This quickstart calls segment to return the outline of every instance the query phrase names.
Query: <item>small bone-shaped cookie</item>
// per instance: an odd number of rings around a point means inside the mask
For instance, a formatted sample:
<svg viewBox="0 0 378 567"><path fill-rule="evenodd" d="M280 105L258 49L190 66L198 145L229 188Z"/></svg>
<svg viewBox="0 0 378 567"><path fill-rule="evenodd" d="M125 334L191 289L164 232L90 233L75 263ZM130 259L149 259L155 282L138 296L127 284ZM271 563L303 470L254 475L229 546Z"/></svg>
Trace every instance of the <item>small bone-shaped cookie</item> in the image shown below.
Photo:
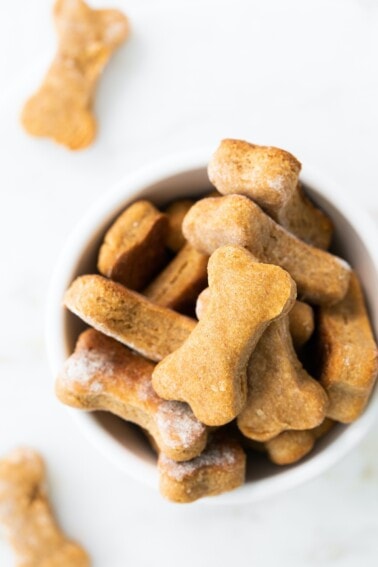
<svg viewBox="0 0 378 567"><path fill-rule="evenodd" d="M151 301L165 307L188 313L194 307L196 298L207 284L207 270L208 256L197 251L186 243L169 264L142 293Z"/></svg>
<svg viewBox="0 0 378 567"><path fill-rule="evenodd" d="M288 315L273 323L266 330L257 345L249 363L248 373L249 377L249 388L247 404L241 414L239 427L246 437L256 440L275 437L281 431L290 428L290 420L301 420L304 412L304 427L314 427L314 419L318 424L320 419L324 414L324 405L327 401L324 392L317 382L311 378L303 368L294 351L288 329L292 327L290 316L298 303L298 310L302 311L302 306L309 307L301 302L296 301ZM210 300L211 292L210 288L206 288L197 299L196 312L198 319L202 318L208 307ZM296 316L293 320L293 325L297 332L303 337L304 333L299 332L301 325ZM292 396L295 401L301 405L299 414L293 405ZM312 402L315 406L315 410L308 405Z"/></svg>
<svg viewBox="0 0 378 567"><path fill-rule="evenodd" d="M179 503L192 502L200 498L220 494L234 489L243 484L245 479L246 457L242 448L236 440L226 436L222 431L215 434L202 454L195 458L184 462L176 462L160 452L158 466L161 494L169 500Z"/></svg>
<svg viewBox="0 0 378 567"><path fill-rule="evenodd" d="M0 460L0 523L17 556L19 567L89 567L90 561L86 552L77 544L67 539L58 526L53 516L46 492L45 483L45 468L42 459L35 451L25 448L14 450Z"/></svg>
<svg viewBox="0 0 378 567"><path fill-rule="evenodd" d="M39 90L29 99L24 107L21 118L24 127L32 136L49 137L71 149L81 149L90 144L94 138L96 131L96 122L91 110L96 83L105 65L116 48L123 43L129 34L129 26L127 18L118 10L93 10L81 0L57 0L54 9L54 18L59 40L58 50L54 60Z"/></svg>
<svg viewBox="0 0 378 567"><path fill-rule="evenodd" d="M284 317L274 322L266 329L250 359L248 367L248 397L245 407L238 416L237 423L239 428L245 436L258 441L268 441L286 429L296 429L300 430L314 428L323 421L327 407L328 399L323 389L317 381L310 377L302 366L295 353L290 335L288 317Z"/></svg>
<svg viewBox="0 0 378 567"><path fill-rule="evenodd" d="M245 247L261 261L278 265L287 270L296 282L298 287L298 294L316 304L335 303L344 297L348 288L350 273L349 265L339 258L305 243L288 232L276 223L248 198L240 195L229 195L224 197L202 199L192 207L184 219L183 230L185 236L192 246L203 253L212 254L218 247L226 245L236 245Z"/></svg>
<svg viewBox="0 0 378 567"><path fill-rule="evenodd" d="M301 165L293 155L279 148L254 145L241 140L224 139L211 159L208 168L209 179L223 195L237 193L251 198L278 223L301 239L315 246L325 249L329 247L332 234L332 224L329 218L306 198L298 182Z"/></svg>
<svg viewBox="0 0 378 567"><path fill-rule="evenodd" d="M361 414L367 403L377 376L378 361L377 356L377 346L374 339L364 301L363 295L357 275L353 272L348 292L344 299L334 306L319 308L319 344L321 359L321 368L320 381L329 396L330 402L327 414L332 419L345 423L353 422Z"/></svg>
<svg viewBox="0 0 378 567"><path fill-rule="evenodd" d="M168 228L168 221L167 216L159 212L149 201L137 201L131 205L119 216L106 233L100 249L98 261L98 270L104 275L123 284L130 289L137 290L142 290L161 269L167 260L165 245Z"/></svg>
<svg viewBox="0 0 378 567"><path fill-rule="evenodd" d="M192 319L166 308L154 304L138 293L129 290L122 285L98 275L85 275L77 278L66 292L64 300L67 307L80 318L99 331L115 339L153 361L159 361L180 346L196 326L196 322Z"/></svg>
<svg viewBox="0 0 378 567"><path fill-rule="evenodd" d="M207 428L195 418L189 407L186 403L163 400L154 392L151 381L154 364L112 339L93 329L88 329L80 335L74 352L68 359L56 382L56 392L59 399L67 405L86 410L100 410L109 411L127 421L134 422L149 432L162 452L174 460L188 460L198 455L205 448L207 437Z"/></svg>
<svg viewBox="0 0 378 567"><path fill-rule="evenodd" d="M240 247L226 246L218 249L211 257L208 266L209 286L211 290L210 302L204 316L182 346L158 364L153 373L153 385L158 394L165 399L174 399L188 402L197 418L208 425L222 425L232 420L244 406L246 399L246 370L248 361L262 333L271 321L283 315L290 309L295 298L296 287L288 273L276 266L256 263L248 251Z"/></svg>
<svg viewBox="0 0 378 567"><path fill-rule="evenodd" d="M331 420L326 418L320 425L312 429L300 431L296 430L288 430L281 433L276 437L268 441L264 445L270 460L277 465L286 465L295 463L311 452L317 440L324 436L332 428L335 423Z"/></svg>
<svg viewBox="0 0 378 567"><path fill-rule="evenodd" d="M186 242L182 232L182 223L186 214L193 204L193 201L185 199L173 202L166 208L165 212L168 218L169 230L168 228L167 244L168 248L174 252L178 252L183 247Z"/></svg>
<svg viewBox="0 0 378 567"><path fill-rule="evenodd" d="M288 314L290 331L295 348L299 349L305 344L312 334L314 329L314 316L312 308L308 305L300 301L296 300L292 308ZM195 309L197 318L200 319L205 311L210 300L210 289L206 288L198 296Z"/></svg>

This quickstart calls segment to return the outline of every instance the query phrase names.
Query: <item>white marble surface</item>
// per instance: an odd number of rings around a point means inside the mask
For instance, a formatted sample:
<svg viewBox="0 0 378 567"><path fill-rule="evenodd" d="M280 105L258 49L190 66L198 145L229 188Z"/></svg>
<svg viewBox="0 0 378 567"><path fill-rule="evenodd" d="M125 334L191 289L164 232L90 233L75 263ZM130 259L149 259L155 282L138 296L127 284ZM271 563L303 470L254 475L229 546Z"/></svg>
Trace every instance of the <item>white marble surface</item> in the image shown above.
<svg viewBox="0 0 378 567"><path fill-rule="evenodd" d="M54 49L54 36L50 22L50 0L14 0L0 3L0 39L0 241L1 245L0 324L0 455L19 443L33 445L47 457L53 501L64 529L84 543L92 555L94 567L111 567L161 565L183 567L238 564L265 567L299 567L317 565L341 567L375 567L378 557L378 434L374 430L356 450L322 477L288 493L259 504L234 507L176 506L163 502L159 496L115 470L81 437L61 406L55 401L43 343L43 313L47 287L54 263L67 234L92 201L128 171L174 151L209 145L215 147L221 137L241 137L257 142L283 146L345 186L345 196L357 194L366 208L378 219L377 170L378 80L376 71L378 4L373 0L285 0L213 0L96 0L95 6L117 4L129 14L133 27L133 38L118 53L104 74L95 105L101 128L95 145L75 155L50 143L29 138L19 129L18 114L22 103L38 83ZM14 565L8 547L0 540L0 566Z"/></svg>

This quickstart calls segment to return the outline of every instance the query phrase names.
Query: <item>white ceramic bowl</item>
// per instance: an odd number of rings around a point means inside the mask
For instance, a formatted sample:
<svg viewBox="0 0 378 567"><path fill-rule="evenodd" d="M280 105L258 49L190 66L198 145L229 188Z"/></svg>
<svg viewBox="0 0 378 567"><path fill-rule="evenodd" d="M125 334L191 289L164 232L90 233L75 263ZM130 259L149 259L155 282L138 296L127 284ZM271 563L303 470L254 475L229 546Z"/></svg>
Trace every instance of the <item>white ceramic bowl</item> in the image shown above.
<svg viewBox="0 0 378 567"><path fill-rule="evenodd" d="M212 151L201 151L194 154L175 156L142 169L124 179L92 206L69 239L58 262L51 285L48 301L46 334L48 351L53 377L57 375L65 360L72 351L77 337L83 326L79 320L62 307L62 299L65 291L75 277L81 274L94 273L99 245L105 231L118 214L130 203L140 198L149 199L159 206L177 198L199 195L211 188L206 172L206 166ZM317 443L315 450L298 464L286 467L279 467L268 463L266 459L257 457L249 465L246 484L234 491L205 501L224 503L239 503L259 500L299 484L319 474L337 461L361 440L372 425L378 413L378 390L377 387L362 417L349 426L339 425ZM378 256L376 246L378 240L376 230L371 220L349 196L331 182L304 168L301 178L312 198L332 217L336 230L334 250L350 262L361 278L376 335L378 334ZM154 455L143 437L136 428L107 413L85 413L78 410L68 409L72 416L90 441L111 461L132 477L157 489L158 481Z"/></svg>

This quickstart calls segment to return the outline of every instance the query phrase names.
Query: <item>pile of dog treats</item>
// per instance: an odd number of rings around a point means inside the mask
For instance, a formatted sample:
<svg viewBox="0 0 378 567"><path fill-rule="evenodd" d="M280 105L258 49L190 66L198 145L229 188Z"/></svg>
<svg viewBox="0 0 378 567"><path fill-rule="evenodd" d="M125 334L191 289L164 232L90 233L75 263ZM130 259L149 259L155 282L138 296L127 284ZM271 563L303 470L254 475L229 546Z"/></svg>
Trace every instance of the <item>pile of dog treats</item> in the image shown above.
<svg viewBox="0 0 378 567"><path fill-rule="evenodd" d="M377 352L358 277L344 260L328 252L332 236L332 221L308 199L299 181L301 165L293 155L279 148L259 146L238 140L223 140L208 164L208 175L216 190L198 201L180 200L172 203L163 213L148 201L138 201L127 207L108 230L98 253L98 274L79 276L65 293L65 306L90 326L79 337L75 349L56 380L56 393L63 403L85 410L105 410L142 427L157 454L161 493L171 501L186 502L231 490L244 483L247 452L253 467L253 449L263 450L274 464L283 465L296 462L310 452L316 441L337 422L350 423L360 415L368 401L377 373ZM303 367L305 349L311 362ZM316 366L316 376L307 370Z"/></svg>

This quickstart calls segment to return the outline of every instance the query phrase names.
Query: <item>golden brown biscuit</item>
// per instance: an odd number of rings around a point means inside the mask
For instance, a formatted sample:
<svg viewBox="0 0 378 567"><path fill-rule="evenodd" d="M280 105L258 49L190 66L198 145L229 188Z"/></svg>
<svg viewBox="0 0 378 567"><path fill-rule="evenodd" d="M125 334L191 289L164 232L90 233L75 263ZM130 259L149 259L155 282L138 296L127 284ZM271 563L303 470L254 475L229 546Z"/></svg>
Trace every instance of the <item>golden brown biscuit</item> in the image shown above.
<svg viewBox="0 0 378 567"><path fill-rule="evenodd" d="M296 349L300 349L310 338L314 331L315 326L313 310L311 306L301 301L296 301L288 316L289 318L289 327L294 346Z"/></svg>
<svg viewBox="0 0 378 567"><path fill-rule="evenodd" d="M174 460L187 460L199 455L206 445L207 437L207 428L196 419L188 405L180 402L162 400L153 389L151 381L152 372L155 365L116 341L91 328L80 334L74 353L68 358L56 382L56 394L63 403L85 410L100 410L109 411L125 420L138 424L150 433L160 450Z"/></svg>
<svg viewBox="0 0 378 567"><path fill-rule="evenodd" d="M183 247L186 242L182 232L182 223L186 214L193 204L193 200L184 199L182 200L175 201L168 206L165 211L168 218L169 230L168 228L167 245L173 252L178 252Z"/></svg>
<svg viewBox="0 0 378 567"><path fill-rule="evenodd" d="M353 272L348 292L344 299L334 306L322 307L319 312L319 320L318 325L321 360L321 370L320 381L327 392L330 400L327 416L343 423L350 423L359 417L366 405L375 382L377 375L377 347L373 337L368 315L366 309L363 295L357 275Z"/></svg>
<svg viewBox="0 0 378 567"><path fill-rule="evenodd" d="M220 494L234 489L243 484L245 479L246 457L241 445L235 440L221 433L215 434L202 454L194 459L183 462L176 462L161 453L158 460L158 468L160 480L160 490L162 495L173 502L182 503L192 502L200 498Z"/></svg>
<svg viewBox="0 0 378 567"><path fill-rule="evenodd" d="M98 270L104 275L123 284L130 289L137 290L143 289L161 269L168 259L165 246L168 229L168 220L165 214L161 214L149 201L138 201L129 206L116 220L108 230L100 249L98 260Z"/></svg>
<svg viewBox="0 0 378 567"><path fill-rule="evenodd" d="M322 437L333 427L334 423L332 420L326 418L320 425L312 429L300 431L296 430L288 430L281 433L276 437L268 441L264 445L270 460L277 465L286 465L295 463L311 452L317 440Z"/></svg>
<svg viewBox="0 0 378 567"><path fill-rule="evenodd" d="M291 198L290 205L283 208L280 213L277 222L287 230L302 240L313 246L326 250L330 247L333 235L334 228L331 220L324 212L313 204L306 194L301 183L298 183L296 189Z"/></svg>
<svg viewBox="0 0 378 567"><path fill-rule="evenodd" d="M294 346L298 349L305 344L312 334L314 329L314 316L312 308L307 304L300 301L295 301L292 308L288 314L290 331ZM198 296L195 309L197 318L200 319L205 311L210 300L210 289L206 288Z"/></svg>
<svg viewBox="0 0 378 567"><path fill-rule="evenodd" d="M57 0L54 9L55 27L59 37L57 54L38 91L25 104L21 118L23 126L30 134L40 137L48 137L72 149L80 149L89 145L94 139L96 132L96 121L92 111L94 93L97 81L107 62L117 47L123 43L129 34L129 24L125 15L116 10L93 10L81 0Z"/></svg>
<svg viewBox="0 0 378 567"><path fill-rule="evenodd" d="M295 285L288 273L276 266L256 263L248 251L239 247L227 246L217 249L209 260L208 268L209 286L211 290L210 302L202 319L182 346L158 364L153 373L153 387L162 398L187 401L198 419L208 425L219 426L231 421L242 409L246 400L246 370L248 361L262 333L271 321L282 316L290 309L295 298Z"/></svg>
<svg viewBox="0 0 378 567"><path fill-rule="evenodd" d="M209 179L222 194L226 195L231 193L244 195L252 199L278 223L301 239L314 246L325 249L329 247L332 234L332 224L329 218L324 213L314 206L304 194L298 182L301 165L293 155L279 148L255 145L241 140L225 139L221 143L209 162L208 169Z"/></svg>
<svg viewBox="0 0 378 567"><path fill-rule="evenodd" d="M209 287L207 287L198 295L195 308L195 312L198 320L200 320L203 316L208 306L209 305L211 292Z"/></svg>
<svg viewBox="0 0 378 567"><path fill-rule="evenodd" d="M208 256L197 251L188 244L186 244L169 264L142 293L151 301L159 305L187 313L194 307L196 298L207 284L207 270Z"/></svg>
<svg viewBox="0 0 378 567"><path fill-rule="evenodd" d="M202 199L192 207L184 219L183 232L190 244L202 253L211 254L218 248L225 245L236 245L245 247L261 261L278 265L288 271L297 284L299 297L316 304L335 303L344 297L348 288L350 276L350 269L347 263L339 258L317 248L311 246L298 239L276 223L248 198L240 195L229 195L224 197Z"/></svg>
<svg viewBox="0 0 378 567"><path fill-rule="evenodd" d="M265 330L249 361L248 368L248 398L245 406L237 418L238 427L245 436L257 441L267 441L288 429L296 429L301 430L314 428L324 420L328 402L327 396L320 384L309 375L302 366L295 353L289 329L288 316L274 322Z"/></svg>
<svg viewBox="0 0 378 567"><path fill-rule="evenodd" d="M138 293L129 290L122 285L98 275L85 275L77 278L66 292L64 300L66 307L87 323L99 331L117 340L151 360L158 361L177 349L184 342L196 325L196 321L178 313L154 304Z"/></svg>
<svg viewBox="0 0 378 567"><path fill-rule="evenodd" d="M56 523L48 499L46 491L45 468L42 458L33 450L26 448L21 448L12 451L5 457L0 460L0 524L4 529L4 533L11 544L17 557L19 567L89 567L90 561L86 552L77 544L66 537Z"/></svg>

